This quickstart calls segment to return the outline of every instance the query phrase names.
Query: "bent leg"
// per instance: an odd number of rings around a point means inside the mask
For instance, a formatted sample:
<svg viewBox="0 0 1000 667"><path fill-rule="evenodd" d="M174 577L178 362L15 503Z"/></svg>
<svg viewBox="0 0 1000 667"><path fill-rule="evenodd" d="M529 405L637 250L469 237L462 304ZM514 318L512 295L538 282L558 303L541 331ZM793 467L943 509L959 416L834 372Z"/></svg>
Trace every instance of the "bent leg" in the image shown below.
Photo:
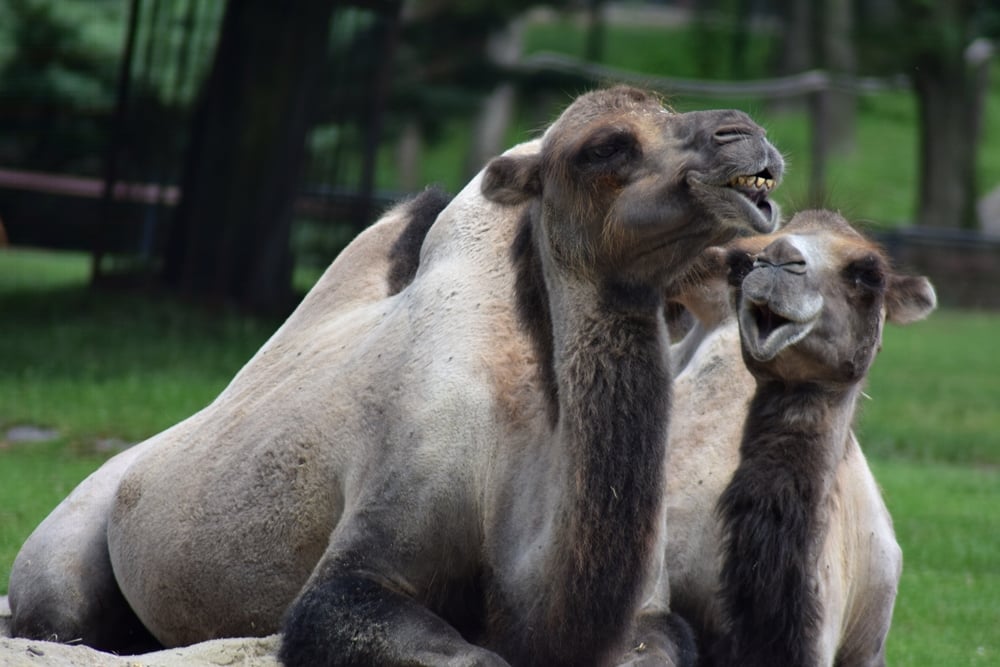
<svg viewBox="0 0 1000 667"><path fill-rule="evenodd" d="M9 588L13 636L63 642L79 642L98 649L132 653L159 648L159 644L147 632L126 602L114 578L109 557L106 537L107 513L119 479L140 451L138 445L111 459L74 489L30 535L16 557L11 572Z"/></svg>
<svg viewBox="0 0 1000 667"><path fill-rule="evenodd" d="M390 589L369 575L357 572L345 572L310 582L290 609L286 619L280 655L281 662L288 667L351 665L402 665L503 667L508 664L494 653L468 643L455 628L414 600Z"/></svg>

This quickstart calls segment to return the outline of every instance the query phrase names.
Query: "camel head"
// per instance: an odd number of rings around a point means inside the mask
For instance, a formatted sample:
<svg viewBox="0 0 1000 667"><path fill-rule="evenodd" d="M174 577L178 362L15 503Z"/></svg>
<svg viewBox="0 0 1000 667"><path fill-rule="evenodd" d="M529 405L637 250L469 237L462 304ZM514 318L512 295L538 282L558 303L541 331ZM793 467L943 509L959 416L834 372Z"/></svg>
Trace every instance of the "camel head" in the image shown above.
<svg viewBox="0 0 1000 667"><path fill-rule="evenodd" d="M838 213L817 210L798 213L785 227L771 235L735 240L727 256L745 362L754 376L776 378L788 382L827 382L853 385L865 376L881 344L882 330L885 320L902 325L925 318L936 306L936 294L928 279L894 273L886 256L875 244L853 229Z"/></svg>
<svg viewBox="0 0 1000 667"><path fill-rule="evenodd" d="M783 159L767 140L764 131L741 111L721 110L673 113L654 94L622 86L585 94L572 103L544 134L538 152L500 156L488 164L481 189L487 198L505 204L526 204L552 259L564 269L591 278L599 276L627 283L663 284L687 265L705 246L723 243L737 235L773 231L778 219L778 208L768 197L783 173Z"/></svg>

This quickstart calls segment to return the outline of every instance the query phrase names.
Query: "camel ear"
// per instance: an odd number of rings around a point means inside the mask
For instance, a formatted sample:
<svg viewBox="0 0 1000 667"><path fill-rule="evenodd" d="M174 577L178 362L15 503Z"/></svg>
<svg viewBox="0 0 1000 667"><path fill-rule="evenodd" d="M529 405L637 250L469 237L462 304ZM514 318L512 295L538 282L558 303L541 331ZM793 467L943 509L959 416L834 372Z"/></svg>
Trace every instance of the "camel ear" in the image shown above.
<svg viewBox="0 0 1000 667"><path fill-rule="evenodd" d="M889 280L888 288L886 294L886 304L887 320L895 324L907 324L924 319L937 307L937 300L935 291L928 278L903 275L892 275Z"/></svg>
<svg viewBox="0 0 1000 667"><path fill-rule="evenodd" d="M493 159L486 167L481 187L484 196L494 202L510 205L518 204L541 194L540 157L537 153L519 155L503 155Z"/></svg>

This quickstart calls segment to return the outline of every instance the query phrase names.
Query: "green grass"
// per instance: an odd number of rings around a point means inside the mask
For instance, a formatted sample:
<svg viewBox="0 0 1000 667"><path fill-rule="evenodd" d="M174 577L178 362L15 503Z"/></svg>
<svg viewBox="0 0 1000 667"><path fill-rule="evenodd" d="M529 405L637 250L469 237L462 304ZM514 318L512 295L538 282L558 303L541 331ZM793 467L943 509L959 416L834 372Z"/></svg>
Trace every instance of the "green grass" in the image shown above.
<svg viewBox="0 0 1000 667"><path fill-rule="evenodd" d="M904 568L887 648L888 663L897 667L944 665L951 667L996 665L1000 660L1000 604L1000 516L994 510L1000 500L1000 469L883 460L874 460L872 467L882 486L904 554Z"/></svg>
<svg viewBox="0 0 1000 667"><path fill-rule="evenodd" d="M59 255L7 251L0 255L0 312L17 326L0 327L0 347L4 352L4 371L0 376L0 428L21 422L59 428L74 440L91 440L111 436L136 441L177 421L208 403L269 335L277 323L180 307L166 297L100 293L85 289L78 278L86 275L86 261L80 255L68 255L63 266ZM37 284L29 288L24 284L37 279Z"/></svg>
<svg viewBox="0 0 1000 667"><path fill-rule="evenodd" d="M871 399L863 402L859 433L867 452L876 456L918 460L1000 466L1000 357L992 351L1000 331L1000 318L995 314L943 310L935 313L926 321L903 327L887 326L882 350L871 372L867 392Z"/></svg>

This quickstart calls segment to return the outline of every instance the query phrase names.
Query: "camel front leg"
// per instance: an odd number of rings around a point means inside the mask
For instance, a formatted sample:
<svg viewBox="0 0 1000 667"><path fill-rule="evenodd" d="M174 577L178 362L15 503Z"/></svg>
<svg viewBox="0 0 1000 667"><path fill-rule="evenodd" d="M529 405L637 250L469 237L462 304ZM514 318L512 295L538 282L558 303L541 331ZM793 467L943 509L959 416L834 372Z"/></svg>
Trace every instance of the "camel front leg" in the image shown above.
<svg viewBox="0 0 1000 667"><path fill-rule="evenodd" d="M355 571L341 572L311 580L289 611L285 623L280 658L286 667L357 665L376 665L390 667L394 665L472 667L509 667L507 662L494 653L469 643L450 624L411 598L391 589L371 574Z"/></svg>

